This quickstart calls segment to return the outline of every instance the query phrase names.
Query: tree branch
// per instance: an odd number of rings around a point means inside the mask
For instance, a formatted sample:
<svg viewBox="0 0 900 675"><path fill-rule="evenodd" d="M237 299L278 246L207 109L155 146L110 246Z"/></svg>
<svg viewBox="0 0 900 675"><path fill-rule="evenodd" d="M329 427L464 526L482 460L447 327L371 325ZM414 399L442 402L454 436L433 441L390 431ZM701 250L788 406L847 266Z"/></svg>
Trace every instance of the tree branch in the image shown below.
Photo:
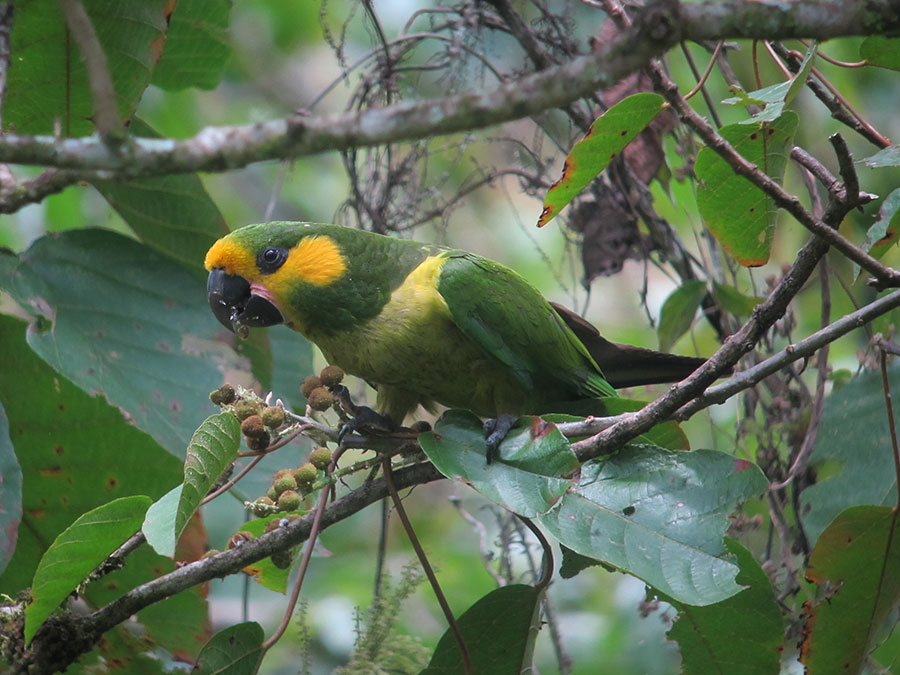
<svg viewBox="0 0 900 675"><path fill-rule="evenodd" d="M96 137L58 140L50 136L7 135L0 142L0 161L75 169L112 172L109 177L120 179L195 171L227 171L260 161L292 158L329 151L380 145L481 128L562 106L607 87L684 40L761 39L815 38L900 33L900 18L893 0L869 0L865 2L821 2L806 0L776 4L750 1L679 3L674 0L659 0L644 7L634 25L593 53L504 84L495 89L421 101L400 103L382 108L313 117L296 115L253 125L206 128L189 140L136 139L128 152L114 152Z"/></svg>

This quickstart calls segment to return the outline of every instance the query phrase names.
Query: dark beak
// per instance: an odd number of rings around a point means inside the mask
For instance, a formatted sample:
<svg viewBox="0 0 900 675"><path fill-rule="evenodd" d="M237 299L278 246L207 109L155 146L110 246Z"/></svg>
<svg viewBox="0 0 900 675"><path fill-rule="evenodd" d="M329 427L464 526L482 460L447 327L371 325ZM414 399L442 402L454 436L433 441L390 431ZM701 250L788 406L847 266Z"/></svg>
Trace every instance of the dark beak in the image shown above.
<svg viewBox="0 0 900 675"><path fill-rule="evenodd" d="M283 323L283 318L279 310L266 298L252 294L250 285L243 277L228 274L221 268L214 268L209 274L207 287L209 304L214 315L221 324L233 332L236 323L253 327L263 327Z"/></svg>

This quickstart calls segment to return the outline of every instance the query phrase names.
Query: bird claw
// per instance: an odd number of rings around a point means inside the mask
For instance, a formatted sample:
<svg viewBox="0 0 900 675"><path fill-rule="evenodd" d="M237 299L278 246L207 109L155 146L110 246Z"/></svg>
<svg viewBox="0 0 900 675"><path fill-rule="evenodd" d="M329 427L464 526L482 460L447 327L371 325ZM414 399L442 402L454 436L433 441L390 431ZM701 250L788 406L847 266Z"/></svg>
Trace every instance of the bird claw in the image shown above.
<svg viewBox="0 0 900 675"><path fill-rule="evenodd" d="M516 420L515 416L504 413L495 418L487 419L484 423L484 432L486 444L486 458L487 464L491 464L494 460L499 458L499 446L506 437Z"/></svg>
<svg viewBox="0 0 900 675"><path fill-rule="evenodd" d="M372 432L377 433L389 433L396 430L397 426L389 416L381 414L366 406L354 406L354 416L345 423L340 430L338 436L338 443L342 442L347 433L354 432L363 435L368 435Z"/></svg>

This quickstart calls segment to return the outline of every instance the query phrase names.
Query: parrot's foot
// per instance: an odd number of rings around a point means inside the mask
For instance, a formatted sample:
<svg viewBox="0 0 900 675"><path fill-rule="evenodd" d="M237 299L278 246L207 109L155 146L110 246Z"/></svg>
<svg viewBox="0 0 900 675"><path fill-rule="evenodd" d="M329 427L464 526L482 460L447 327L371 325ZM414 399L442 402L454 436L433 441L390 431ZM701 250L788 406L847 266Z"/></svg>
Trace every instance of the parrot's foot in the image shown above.
<svg viewBox="0 0 900 675"><path fill-rule="evenodd" d="M389 416L381 414L366 406L354 406L354 416L345 423L340 430L338 436L338 442L340 443L347 433L354 432L364 436L369 435L373 432L378 433L389 433L397 430L397 425Z"/></svg>
<svg viewBox="0 0 900 675"><path fill-rule="evenodd" d="M506 437L517 418L513 415L503 413L494 418L489 419L484 422L484 433L487 447L486 452L486 460L489 465L499 456L499 446Z"/></svg>

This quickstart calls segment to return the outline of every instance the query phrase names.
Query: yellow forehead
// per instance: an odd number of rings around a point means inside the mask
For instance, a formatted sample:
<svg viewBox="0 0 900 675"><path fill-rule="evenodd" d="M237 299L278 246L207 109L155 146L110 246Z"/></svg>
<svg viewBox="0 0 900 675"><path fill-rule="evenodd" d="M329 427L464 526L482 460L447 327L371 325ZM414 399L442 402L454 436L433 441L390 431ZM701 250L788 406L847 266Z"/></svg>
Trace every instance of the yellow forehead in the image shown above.
<svg viewBox="0 0 900 675"><path fill-rule="evenodd" d="M317 285L327 285L341 277L347 269L347 261L336 242L330 237L322 235L303 237L289 252L284 264L274 273L266 275L260 273L256 263L256 252L249 250L229 237L221 239L210 248L204 261L207 271L220 266L227 273L241 276L251 282L259 281L265 284L276 295L290 285L299 281L303 281Z"/></svg>

